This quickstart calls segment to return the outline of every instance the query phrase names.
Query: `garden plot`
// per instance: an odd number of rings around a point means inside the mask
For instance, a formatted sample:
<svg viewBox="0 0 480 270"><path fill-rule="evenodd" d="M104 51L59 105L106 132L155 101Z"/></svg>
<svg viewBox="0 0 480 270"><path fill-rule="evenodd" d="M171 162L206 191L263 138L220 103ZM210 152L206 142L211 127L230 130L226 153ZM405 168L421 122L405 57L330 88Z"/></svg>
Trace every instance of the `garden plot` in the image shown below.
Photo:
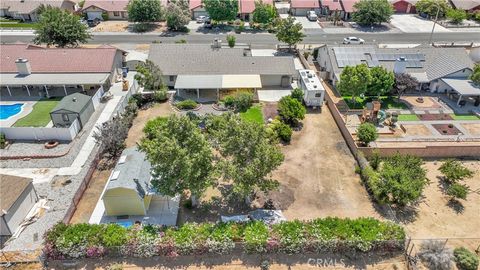
<svg viewBox="0 0 480 270"><path fill-rule="evenodd" d="M480 123L471 123L473 124L467 123L462 123L461 126L465 129L467 130L470 135L480 135Z"/></svg>
<svg viewBox="0 0 480 270"><path fill-rule="evenodd" d="M408 136L431 136L432 134L428 128L424 125L420 124L416 125L406 125L404 124L403 126L405 129L406 130L405 135Z"/></svg>

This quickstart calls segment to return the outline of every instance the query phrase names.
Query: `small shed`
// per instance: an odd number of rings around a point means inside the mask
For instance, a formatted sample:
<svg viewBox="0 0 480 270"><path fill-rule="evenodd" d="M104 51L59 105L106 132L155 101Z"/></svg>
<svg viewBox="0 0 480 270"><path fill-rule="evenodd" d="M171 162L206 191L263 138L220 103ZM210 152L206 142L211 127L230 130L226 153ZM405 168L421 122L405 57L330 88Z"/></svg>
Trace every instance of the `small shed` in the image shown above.
<svg viewBox="0 0 480 270"><path fill-rule="evenodd" d="M1 242L0 246L3 246L3 242L15 233L15 232L26 216L38 200L38 196L33 186L32 179L28 178L2 174L0 177L0 230Z"/></svg>
<svg viewBox="0 0 480 270"><path fill-rule="evenodd" d="M64 97L54 109L50 113L51 119L55 127L69 127L74 121L78 119L81 130L89 119L95 110L91 97L80 93L75 93Z"/></svg>

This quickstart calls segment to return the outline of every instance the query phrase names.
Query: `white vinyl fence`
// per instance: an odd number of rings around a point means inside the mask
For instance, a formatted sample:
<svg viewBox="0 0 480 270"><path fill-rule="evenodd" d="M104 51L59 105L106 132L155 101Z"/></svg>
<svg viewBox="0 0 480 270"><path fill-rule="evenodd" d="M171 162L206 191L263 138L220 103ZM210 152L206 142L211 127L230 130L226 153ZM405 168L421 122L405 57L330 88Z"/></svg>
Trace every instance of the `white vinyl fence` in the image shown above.
<svg viewBox="0 0 480 270"><path fill-rule="evenodd" d="M104 93L104 90L102 85L97 92L96 92L94 96L91 97L93 105L96 111L96 109L97 109L100 102L101 98Z"/></svg>
<svg viewBox="0 0 480 270"><path fill-rule="evenodd" d="M47 140L64 141L72 141L76 136L80 130L80 124L77 118L68 128L57 128L53 127L49 128L45 127L0 127L0 133L5 134L6 139L13 140L20 140L43 141Z"/></svg>

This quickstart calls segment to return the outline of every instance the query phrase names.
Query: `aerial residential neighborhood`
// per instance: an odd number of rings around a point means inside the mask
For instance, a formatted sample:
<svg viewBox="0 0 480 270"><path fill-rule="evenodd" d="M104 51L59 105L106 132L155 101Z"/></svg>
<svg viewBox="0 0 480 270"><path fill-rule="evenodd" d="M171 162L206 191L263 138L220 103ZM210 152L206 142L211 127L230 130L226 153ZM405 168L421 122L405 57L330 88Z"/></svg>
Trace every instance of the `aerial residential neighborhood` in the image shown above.
<svg viewBox="0 0 480 270"><path fill-rule="evenodd" d="M2 0L0 10L0 269L273 269L480 270L480 18L480 0Z"/></svg>

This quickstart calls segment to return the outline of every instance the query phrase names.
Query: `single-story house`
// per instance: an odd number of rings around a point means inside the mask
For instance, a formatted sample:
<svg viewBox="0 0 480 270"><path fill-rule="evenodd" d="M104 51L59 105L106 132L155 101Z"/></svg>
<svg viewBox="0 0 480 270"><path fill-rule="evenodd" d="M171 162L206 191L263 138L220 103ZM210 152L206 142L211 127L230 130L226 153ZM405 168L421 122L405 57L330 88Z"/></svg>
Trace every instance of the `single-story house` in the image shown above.
<svg viewBox="0 0 480 270"><path fill-rule="evenodd" d="M389 0L389 1L393 6L396 13L416 13L416 11L415 6L418 1L419 0Z"/></svg>
<svg viewBox="0 0 480 270"><path fill-rule="evenodd" d="M334 12L340 12L340 16L343 17L343 9L341 5L340 0L321 0L321 13L325 15L330 15Z"/></svg>
<svg viewBox="0 0 480 270"><path fill-rule="evenodd" d="M239 15L242 20L249 21L253 19L253 13L255 9L255 2L260 0L239 0ZM273 5L273 0L263 0L261 1L265 4Z"/></svg>
<svg viewBox="0 0 480 270"><path fill-rule="evenodd" d="M141 220L147 223L168 225L171 226L176 225L179 206L178 198L173 198L159 194L151 185L151 164L146 158L145 153L139 151L134 147L125 149L122 153L121 156L110 176L102 196L103 203L105 211L101 222L116 222L127 225L126 222L129 221L129 225L137 220Z"/></svg>
<svg viewBox="0 0 480 270"><path fill-rule="evenodd" d="M419 85L418 89L424 89L434 92L440 91L441 79L448 78L460 78L464 79L468 78L473 71L474 64L464 48L440 48L422 47L398 49L386 48L379 48L372 46L329 46L325 45L318 48L318 53L317 60L323 74L323 78L335 85L339 78L344 67L348 66L352 66L364 63L371 67L378 66L382 66L391 71L408 73L419 81Z"/></svg>
<svg viewBox="0 0 480 270"><path fill-rule="evenodd" d="M189 3L189 9L191 13L192 17L192 19L195 19L199 17L200 16L208 16L208 12L206 11L202 2L202 0L190 0Z"/></svg>
<svg viewBox="0 0 480 270"><path fill-rule="evenodd" d="M186 91L185 95L196 93L196 99L206 99L217 100L222 92L240 89L249 89L254 91L264 87L272 87L277 88L290 87L292 79L296 75L293 56L252 56L250 49L222 47L219 40L212 45L206 44L151 44L148 59L154 62L162 70L165 82L168 86L177 90L177 94L182 95L182 89Z"/></svg>
<svg viewBox="0 0 480 270"><path fill-rule="evenodd" d="M343 17L344 20L348 20L351 19L352 15L353 14L355 10L354 5L361 0L341 0L342 8L344 12Z"/></svg>
<svg viewBox="0 0 480 270"><path fill-rule="evenodd" d="M50 116L54 127L69 127L75 120L79 120L80 129L82 129L89 119L95 110L92 99L90 96L79 93L74 93L64 97L55 108L50 111Z"/></svg>
<svg viewBox="0 0 480 270"><path fill-rule="evenodd" d="M88 19L98 19L103 20L105 15L110 20L125 20L128 18L127 7L129 0L114 0L116 1L108 0L86 0L83 6L82 12L86 15Z"/></svg>
<svg viewBox="0 0 480 270"><path fill-rule="evenodd" d="M321 9L320 8L320 0L291 0L290 5L290 11L291 15L296 16L306 16L308 11L314 11L318 14L320 14Z"/></svg>
<svg viewBox="0 0 480 270"><path fill-rule="evenodd" d="M79 7L75 1L69 0L2 0L0 3L0 17L8 17L25 21L30 21L34 22L39 19L38 10L41 5L47 6L56 7L69 11L73 13L79 9Z"/></svg>
<svg viewBox="0 0 480 270"><path fill-rule="evenodd" d="M38 196L31 180L33 179L2 174L0 178L0 240L1 238L0 248L3 248L4 241L11 237L19 227L27 215L38 200Z"/></svg>
<svg viewBox="0 0 480 270"><path fill-rule="evenodd" d="M455 8L457 9L464 10L468 12L476 12L480 11L480 0L450 0L451 5Z"/></svg>
<svg viewBox="0 0 480 270"><path fill-rule="evenodd" d="M45 96L49 97L56 96L64 96L76 92L82 92L92 95L100 88L107 91L112 83L121 75L121 68L124 64L126 52L112 46L104 45L94 48L48 48L27 44L0 44L0 96Z"/></svg>

